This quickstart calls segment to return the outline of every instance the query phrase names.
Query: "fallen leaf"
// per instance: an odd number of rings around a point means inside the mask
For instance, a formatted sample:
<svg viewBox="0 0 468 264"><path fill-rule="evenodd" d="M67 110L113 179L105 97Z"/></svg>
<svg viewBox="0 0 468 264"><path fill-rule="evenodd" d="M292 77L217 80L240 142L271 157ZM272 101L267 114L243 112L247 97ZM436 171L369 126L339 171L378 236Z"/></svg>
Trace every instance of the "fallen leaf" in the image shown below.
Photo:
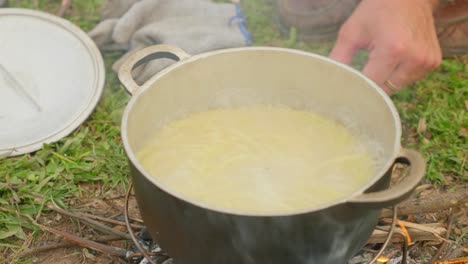
<svg viewBox="0 0 468 264"><path fill-rule="evenodd" d="M425 133L427 129L426 119L423 117L419 119L417 130L418 133Z"/></svg>
<svg viewBox="0 0 468 264"><path fill-rule="evenodd" d="M0 231L0 240L8 238L12 236L16 235L17 232L15 231Z"/></svg>
<svg viewBox="0 0 468 264"><path fill-rule="evenodd" d="M468 137L468 128L461 128L461 129L458 134L460 137Z"/></svg>
<svg viewBox="0 0 468 264"><path fill-rule="evenodd" d="M84 250L83 248L83 253L85 257L85 258L93 260L97 257L92 254L85 248Z"/></svg>
<svg viewBox="0 0 468 264"><path fill-rule="evenodd" d="M419 185L415 190L415 192L419 193L430 189L433 189L434 185L432 184L421 184L423 185Z"/></svg>
<svg viewBox="0 0 468 264"><path fill-rule="evenodd" d="M125 231L127 231L127 228L124 226L117 226L113 227L113 229L124 232Z"/></svg>
<svg viewBox="0 0 468 264"><path fill-rule="evenodd" d="M426 138L424 136L422 140L423 144L427 145L431 142Z"/></svg>
<svg viewBox="0 0 468 264"><path fill-rule="evenodd" d="M446 181L448 184L451 183L455 182L455 178L452 176L447 175L447 176L444 177Z"/></svg>
<svg viewBox="0 0 468 264"><path fill-rule="evenodd" d="M14 232L14 236L22 240L25 240L26 238L26 236L21 226L19 225L6 225L9 231L10 232Z"/></svg>

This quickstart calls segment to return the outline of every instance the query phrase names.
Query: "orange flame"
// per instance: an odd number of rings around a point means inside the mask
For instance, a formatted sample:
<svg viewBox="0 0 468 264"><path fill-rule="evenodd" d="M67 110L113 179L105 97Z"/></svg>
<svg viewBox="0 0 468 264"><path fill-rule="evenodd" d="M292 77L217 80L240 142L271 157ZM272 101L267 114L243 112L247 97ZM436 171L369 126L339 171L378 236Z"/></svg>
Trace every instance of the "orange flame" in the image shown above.
<svg viewBox="0 0 468 264"><path fill-rule="evenodd" d="M463 257L465 258L461 258L449 260L435 262L432 264L464 264L468 263L468 257Z"/></svg>
<svg viewBox="0 0 468 264"><path fill-rule="evenodd" d="M389 258L384 256L380 256L377 260L377 262L381 263L385 263L389 261Z"/></svg>
<svg viewBox="0 0 468 264"><path fill-rule="evenodd" d="M406 238L408 245L411 245L412 244L412 240L410 235L407 229L406 230L406 226L401 221L397 220L397 222L399 225L403 233Z"/></svg>

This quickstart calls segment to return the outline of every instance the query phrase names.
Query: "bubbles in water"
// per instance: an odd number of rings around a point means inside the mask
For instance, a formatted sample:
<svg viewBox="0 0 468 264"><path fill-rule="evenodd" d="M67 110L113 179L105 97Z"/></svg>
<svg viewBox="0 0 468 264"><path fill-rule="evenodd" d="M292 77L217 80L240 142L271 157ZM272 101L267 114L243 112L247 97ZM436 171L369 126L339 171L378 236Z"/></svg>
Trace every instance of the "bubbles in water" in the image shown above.
<svg viewBox="0 0 468 264"><path fill-rule="evenodd" d="M190 115L186 118L171 123L160 131L138 155L145 168L160 181L180 195L214 208L254 213L288 213L301 211L342 199L356 191L375 175L374 164L366 147L344 127L336 122L311 112L294 110L284 107L257 106L214 110Z"/></svg>

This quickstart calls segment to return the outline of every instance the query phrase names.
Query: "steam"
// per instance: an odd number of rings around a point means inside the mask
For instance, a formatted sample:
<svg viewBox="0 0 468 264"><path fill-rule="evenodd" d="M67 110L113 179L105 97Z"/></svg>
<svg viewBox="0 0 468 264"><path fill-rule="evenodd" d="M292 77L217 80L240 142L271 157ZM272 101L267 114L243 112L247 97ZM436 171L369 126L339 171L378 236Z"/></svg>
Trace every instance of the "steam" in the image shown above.
<svg viewBox="0 0 468 264"><path fill-rule="evenodd" d="M344 212L342 216L337 210L331 209L325 212L318 212L314 215L302 215L289 217L255 218L236 216L232 217L224 215L208 214L210 225L227 228L229 240L227 244L219 246L214 251L207 263L215 263L214 260L220 260L224 257L222 263L230 264L238 263L249 264L260 263L279 264L287 263L310 264L346 264L364 245L373 228L374 221L377 217L374 211L367 212L356 210L354 215L349 213L355 209L345 207L338 209Z"/></svg>

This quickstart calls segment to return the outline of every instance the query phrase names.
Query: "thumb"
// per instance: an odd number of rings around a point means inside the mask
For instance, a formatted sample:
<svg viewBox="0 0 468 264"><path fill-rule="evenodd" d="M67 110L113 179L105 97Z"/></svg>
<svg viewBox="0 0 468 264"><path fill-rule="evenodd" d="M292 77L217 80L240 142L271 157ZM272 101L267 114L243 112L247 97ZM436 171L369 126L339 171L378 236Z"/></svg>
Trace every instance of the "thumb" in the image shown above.
<svg viewBox="0 0 468 264"><path fill-rule="evenodd" d="M358 50L360 48L357 41L356 41L351 38L344 36L346 35L340 32L334 47L329 55L330 58L344 64L351 64L352 61L355 54Z"/></svg>

